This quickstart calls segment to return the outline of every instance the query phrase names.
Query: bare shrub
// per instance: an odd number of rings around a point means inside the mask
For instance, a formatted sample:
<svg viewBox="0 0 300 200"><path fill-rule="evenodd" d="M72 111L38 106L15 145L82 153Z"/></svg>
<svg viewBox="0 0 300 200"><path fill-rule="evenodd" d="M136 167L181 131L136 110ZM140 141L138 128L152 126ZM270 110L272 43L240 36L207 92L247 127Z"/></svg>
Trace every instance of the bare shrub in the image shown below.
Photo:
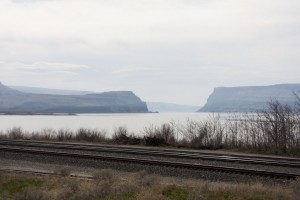
<svg viewBox="0 0 300 200"><path fill-rule="evenodd" d="M279 154L284 154L288 153L290 149L294 146L294 142L299 138L295 138L295 130L297 122L296 116L293 110L289 105L285 105L281 104L278 100L273 100L268 103L268 110L264 110L257 115L261 118L260 119L259 123L261 130L265 136L268 144L267 147L271 149L274 153Z"/></svg>
<svg viewBox="0 0 300 200"><path fill-rule="evenodd" d="M187 120L185 125L177 125L177 129L182 137L183 137L181 143L188 141L188 147L196 148L215 149L222 148L225 131L225 127L222 122L221 119L220 115L211 115L206 119L197 121L188 119Z"/></svg>
<svg viewBox="0 0 300 200"><path fill-rule="evenodd" d="M56 133L57 135L56 131L50 128L46 128L44 129L43 129L39 132L33 132L31 135L31 139L36 140L43 140L48 141L55 140L56 138Z"/></svg>
<svg viewBox="0 0 300 200"><path fill-rule="evenodd" d="M8 139L15 139L13 140L18 139L24 139L25 137L25 135L21 127L14 127L11 129L7 130L7 133L6 133L8 137Z"/></svg>
<svg viewBox="0 0 300 200"><path fill-rule="evenodd" d="M166 124L162 124L160 127L152 125L149 127L145 127L144 130L145 135L143 139L143 141L144 145L151 146L171 145L176 145L175 133L174 130L173 126L171 124L165 123Z"/></svg>
<svg viewBox="0 0 300 200"><path fill-rule="evenodd" d="M136 145L141 143L141 138L137 136L136 137L133 133L129 135L128 129L125 127L121 126L117 128L116 128L112 137L112 142L115 144L123 144Z"/></svg>
<svg viewBox="0 0 300 200"><path fill-rule="evenodd" d="M93 129L82 128L78 129L74 137L74 140L78 141L93 142L105 142L106 140L106 131L103 131L105 130L100 131L97 129Z"/></svg>
<svg viewBox="0 0 300 200"><path fill-rule="evenodd" d="M60 129L57 131L56 140L59 141L72 141L73 139L73 135L72 131L71 131L68 129Z"/></svg>

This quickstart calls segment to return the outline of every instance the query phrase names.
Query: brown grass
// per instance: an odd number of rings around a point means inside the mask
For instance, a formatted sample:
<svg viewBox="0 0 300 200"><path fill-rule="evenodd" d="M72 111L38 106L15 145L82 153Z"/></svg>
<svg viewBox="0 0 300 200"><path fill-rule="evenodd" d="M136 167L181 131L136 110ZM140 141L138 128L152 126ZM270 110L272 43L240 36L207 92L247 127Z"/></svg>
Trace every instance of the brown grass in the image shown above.
<svg viewBox="0 0 300 200"><path fill-rule="evenodd" d="M285 185L265 185L261 183L255 183L251 184L239 183L212 182L197 180L180 180L180 185L172 183L166 182L167 179L154 175L148 174L144 171L130 174L125 177L118 176L116 172L112 170L107 169L94 172L95 180L90 181L77 179L63 176L57 177L34 177L12 174L0 175L0 199L35 200L46 200L50 199L57 200L80 200L88 199L123 200L211 200L265 200L269 199L276 200L294 200L299 199L300 189L300 179Z"/></svg>

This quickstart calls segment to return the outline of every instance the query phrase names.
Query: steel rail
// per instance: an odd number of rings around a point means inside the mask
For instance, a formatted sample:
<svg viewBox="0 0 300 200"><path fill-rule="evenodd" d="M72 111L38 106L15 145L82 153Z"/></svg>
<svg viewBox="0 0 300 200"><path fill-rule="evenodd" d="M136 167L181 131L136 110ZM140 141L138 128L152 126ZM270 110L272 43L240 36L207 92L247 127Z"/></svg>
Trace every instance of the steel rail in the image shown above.
<svg viewBox="0 0 300 200"><path fill-rule="evenodd" d="M300 174L288 173L282 172L268 171L262 170L246 169L242 168L228 167L208 165L190 163L176 162L156 160L143 159L131 158L120 157L88 154L76 153L72 153L53 151L37 150L20 148L2 147L0 145L0 151L14 152L21 153L35 154L51 156L67 157L85 159L103 160L108 161L113 161L140 164L146 165L163 166L168 167L183 168L197 170L203 170L216 171L228 173L235 173L239 174L261 176L274 178L281 179L295 179L300 176Z"/></svg>
<svg viewBox="0 0 300 200"><path fill-rule="evenodd" d="M268 157L268 160L263 157L250 157L246 156L242 157L236 157L236 155L230 154L214 155L202 153L189 152L185 151L186 152L168 151L161 151L148 149L124 147L111 146L101 145L96 145L73 143L45 142L35 141L26 141L0 140L0 144L7 145L33 147L49 148L58 149L77 150L84 151L107 152L112 153L135 154L153 156L172 157L177 158L194 159L209 160L230 162L234 162L256 164L267 165L287 167L300 168L300 160L294 159L289 161L285 159L281 159L272 157Z"/></svg>

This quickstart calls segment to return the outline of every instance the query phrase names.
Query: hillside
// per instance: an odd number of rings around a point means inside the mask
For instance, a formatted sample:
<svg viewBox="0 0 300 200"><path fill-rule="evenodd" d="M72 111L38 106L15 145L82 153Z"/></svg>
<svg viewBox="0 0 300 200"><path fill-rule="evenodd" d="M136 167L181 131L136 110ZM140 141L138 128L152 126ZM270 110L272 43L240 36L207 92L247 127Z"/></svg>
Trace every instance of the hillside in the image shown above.
<svg viewBox="0 0 300 200"><path fill-rule="evenodd" d="M261 86L237 87L221 87L215 88L213 92L209 97L204 107L199 110L199 112L247 112L258 111L267 107L267 102L273 99L277 99L284 104L288 104L293 105L295 101L294 92L300 95L300 84L279 84L281 85Z"/></svg>
<svg viewBox="0 0 300 200"><path fill-rule="evenodd" d="M195 112L201 107L199 106L185 105L181 105L172 103L158 102L146 102L149 111L158 112ZM95 92L87 91L68 90L54 89L44 88L34 87L14 86L8 86L11 88L25 93L39 94L43 94L64 95L80 95L91 94Z"/></svg>
<svg viewBox="0 0 300 200"><path fill-rule="evenodd" d="M135 113L148 112L146 103L141 101L135 94L129 91L121 91L98 93L89 94L81 95L61 95L39 94L25 93L15 90L4 85L0 83L0 112L3 113Z"/></svg>
<svg viewBox="0 0 300 200"><path fill-rule="evenodd" d="M68 90L53 89L45 88L33 87L17 86L7 86L15 90L17 90L21 92L27 93L40 94L45 94L68 95L82 95L94 93L95 92L90 91L86 91Z"/></svg>

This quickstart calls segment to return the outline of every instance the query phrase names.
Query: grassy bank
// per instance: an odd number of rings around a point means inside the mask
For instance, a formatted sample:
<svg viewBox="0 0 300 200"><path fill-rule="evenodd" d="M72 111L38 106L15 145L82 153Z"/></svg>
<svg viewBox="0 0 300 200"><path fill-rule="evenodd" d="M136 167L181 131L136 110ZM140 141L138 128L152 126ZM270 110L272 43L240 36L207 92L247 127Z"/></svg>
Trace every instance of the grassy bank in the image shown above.
<svg viewBox="0 0 300 200"><path fill-rule="evenodd" d="M179 184L170 183L162 178L154 175L150 175L144 172L133 173L125 177L121 177L111 170L101 170L94 173L94 180L90 181L86 180L81 180L68 177L68 173L61 173L61 175L56 177L39 177L26 175L4 174L0 174L0 199L35 200L40 200L57 199L62 200L67 199L80 200L86 199L127 200L132 200L136 199L143 200L231 200L265 200L269 199L280 200L289 199L294 200L298 199L300 192L300 179L285 186L279 185L263 185L259 183L250 185L246 184L239 184L215 182L205 182L197 180L181 180Z"/></svg>

